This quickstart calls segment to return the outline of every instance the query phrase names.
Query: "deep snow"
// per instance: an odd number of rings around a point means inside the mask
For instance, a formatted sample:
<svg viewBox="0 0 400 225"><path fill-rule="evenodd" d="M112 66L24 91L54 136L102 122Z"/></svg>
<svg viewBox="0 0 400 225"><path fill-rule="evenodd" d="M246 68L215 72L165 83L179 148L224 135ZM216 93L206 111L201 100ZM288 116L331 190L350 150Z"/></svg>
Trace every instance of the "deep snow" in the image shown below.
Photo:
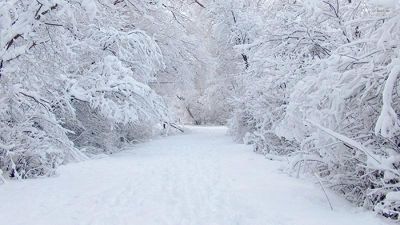
<svg viewBox="0 0 400 225"><path fill-rule="evenodd" d="M174 225L361 225L381 225L389 223L371 213L355 208L331 192L327 192L335 210L331 210L319 185L290 177L280 171L281 162L272 162L259 155L253 153L248 146L233 143L230 137L225 135L226 128L191 127L189 134L158 139L135 147L130 150L105 158L67 165L59 169L59 177L13 182L0 186L0 224L9 225Z"/></svg>

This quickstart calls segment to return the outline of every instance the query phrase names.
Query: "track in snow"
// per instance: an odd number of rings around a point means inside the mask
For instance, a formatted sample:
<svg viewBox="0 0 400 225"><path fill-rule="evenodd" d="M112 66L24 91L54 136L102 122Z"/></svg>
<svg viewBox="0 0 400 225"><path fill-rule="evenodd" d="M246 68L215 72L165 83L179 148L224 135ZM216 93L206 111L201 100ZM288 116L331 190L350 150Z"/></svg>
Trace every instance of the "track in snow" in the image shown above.
<svg viewBox="0 0 400 225"><path fill-rule="evenodd" d="M0 224L9 225L360 225L379 225L387 223L368 212L354 208L332 193L328 193L335 209L331 211L323 193L317 185L289 177L279 171L279 163L266 160L260 155L252 153L248 146L233 143L226 134L226 128L191 127L188 134L159 139L135 147L131 150L105 158L67 165L59 169L59 177L13 182L0 187Z"/></svg>

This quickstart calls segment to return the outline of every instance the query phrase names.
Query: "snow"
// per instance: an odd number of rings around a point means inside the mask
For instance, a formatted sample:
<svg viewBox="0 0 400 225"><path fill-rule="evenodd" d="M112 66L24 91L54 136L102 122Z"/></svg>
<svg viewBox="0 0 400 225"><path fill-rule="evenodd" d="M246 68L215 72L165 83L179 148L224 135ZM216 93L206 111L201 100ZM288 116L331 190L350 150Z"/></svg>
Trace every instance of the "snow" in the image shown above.
<svg viewBox="0 0 400 225"><path fill-rule="evenodd" d="M371 3L376 5L383 6L389 8L393 7L392 8L396 7L397 4L398 6L399 1L397 0L370 0Z"/></svg>
<svg viewBox="0 0 400 225"><path fill-rule="evenodd" d="M93 19L96 15L98 9L97 8L96 3L92 0L83 0L82 2L82 6L88 14L88 15L91 21L92 19L93 21Z"/></svg>
<svg viewBox="0 0 400 225"><path fill-rule="evenodd" d="M355 208L340 197L331 192L327 192L334 209L332 212L320 185L290 177L279 170L284 162L270 161L250 151L250 147L233 143L230 137L226 135L226 129L221 127L190 127L190 131L183 135L157 139L145 144L141 144L121 153L104 158L66 165L60 168L59 175L53 178L37 179L13 182L0 186L0 223L10 225L121 225L125 224L146 225L337 225L383 225L389 223L368 212Z"/></svg>
<svg viewBox="0 0 400 225"><path fill-rule="evenodd" d="M381 113L376 124L375 133L377 136L380 132L383 137L390 138L395 136L400 129L400 122L397 115L395 111L392 107L393 96L393 91L395 88L397 82L397 78L400 72L400 59L393 59L393 66L392 70L389 75L384 87L383 96L383 104Z"/></svg>

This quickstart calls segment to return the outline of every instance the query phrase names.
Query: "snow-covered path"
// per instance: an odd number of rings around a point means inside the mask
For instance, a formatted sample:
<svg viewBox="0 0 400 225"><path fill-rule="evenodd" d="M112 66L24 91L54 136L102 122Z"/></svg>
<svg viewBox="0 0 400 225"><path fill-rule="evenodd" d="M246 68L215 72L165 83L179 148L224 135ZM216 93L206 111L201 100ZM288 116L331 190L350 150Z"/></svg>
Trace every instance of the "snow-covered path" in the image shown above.
<svg viewBox="0 0 400 225"><path fill-rule="evenodd" d="M329 193L335 210L331 211L323 193L317 185L293 178L279 172L279 163L269 161L259 155L252 153L247 146L236 144L227 136L225 128L192 128L188 134L159 139L137 146L131 150L105 158L67 165L59 170L59 177L13 182L0 187L0 224L5 225L361 225L379 225L388 223L370 213L354 208L333 194Z"/></svg>

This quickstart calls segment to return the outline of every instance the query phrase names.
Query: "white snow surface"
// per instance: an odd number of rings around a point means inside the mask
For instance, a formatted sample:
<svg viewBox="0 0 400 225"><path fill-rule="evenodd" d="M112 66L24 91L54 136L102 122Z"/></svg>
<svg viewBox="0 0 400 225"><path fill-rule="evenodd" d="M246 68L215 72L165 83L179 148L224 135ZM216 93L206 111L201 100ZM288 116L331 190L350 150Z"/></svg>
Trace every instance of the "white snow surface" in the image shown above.
<svg viewBox="0 0 400 225"><path fill-rule="evenodd" d="M145 144L138 145L127 151L104 158L66 165L60 168L58 177L13 182L0 186L0 224L15 225L360 225L382 225L391 223L369 212L354 207L332 192L327 192L335 211L331 211L325 196L319 185L311 182L291 177L280 171L283 162L269 161L262 156L252 152L248 146L237 144L226 134L226 129L219 127L190 127L188 134L157 139Z"/></svg>

